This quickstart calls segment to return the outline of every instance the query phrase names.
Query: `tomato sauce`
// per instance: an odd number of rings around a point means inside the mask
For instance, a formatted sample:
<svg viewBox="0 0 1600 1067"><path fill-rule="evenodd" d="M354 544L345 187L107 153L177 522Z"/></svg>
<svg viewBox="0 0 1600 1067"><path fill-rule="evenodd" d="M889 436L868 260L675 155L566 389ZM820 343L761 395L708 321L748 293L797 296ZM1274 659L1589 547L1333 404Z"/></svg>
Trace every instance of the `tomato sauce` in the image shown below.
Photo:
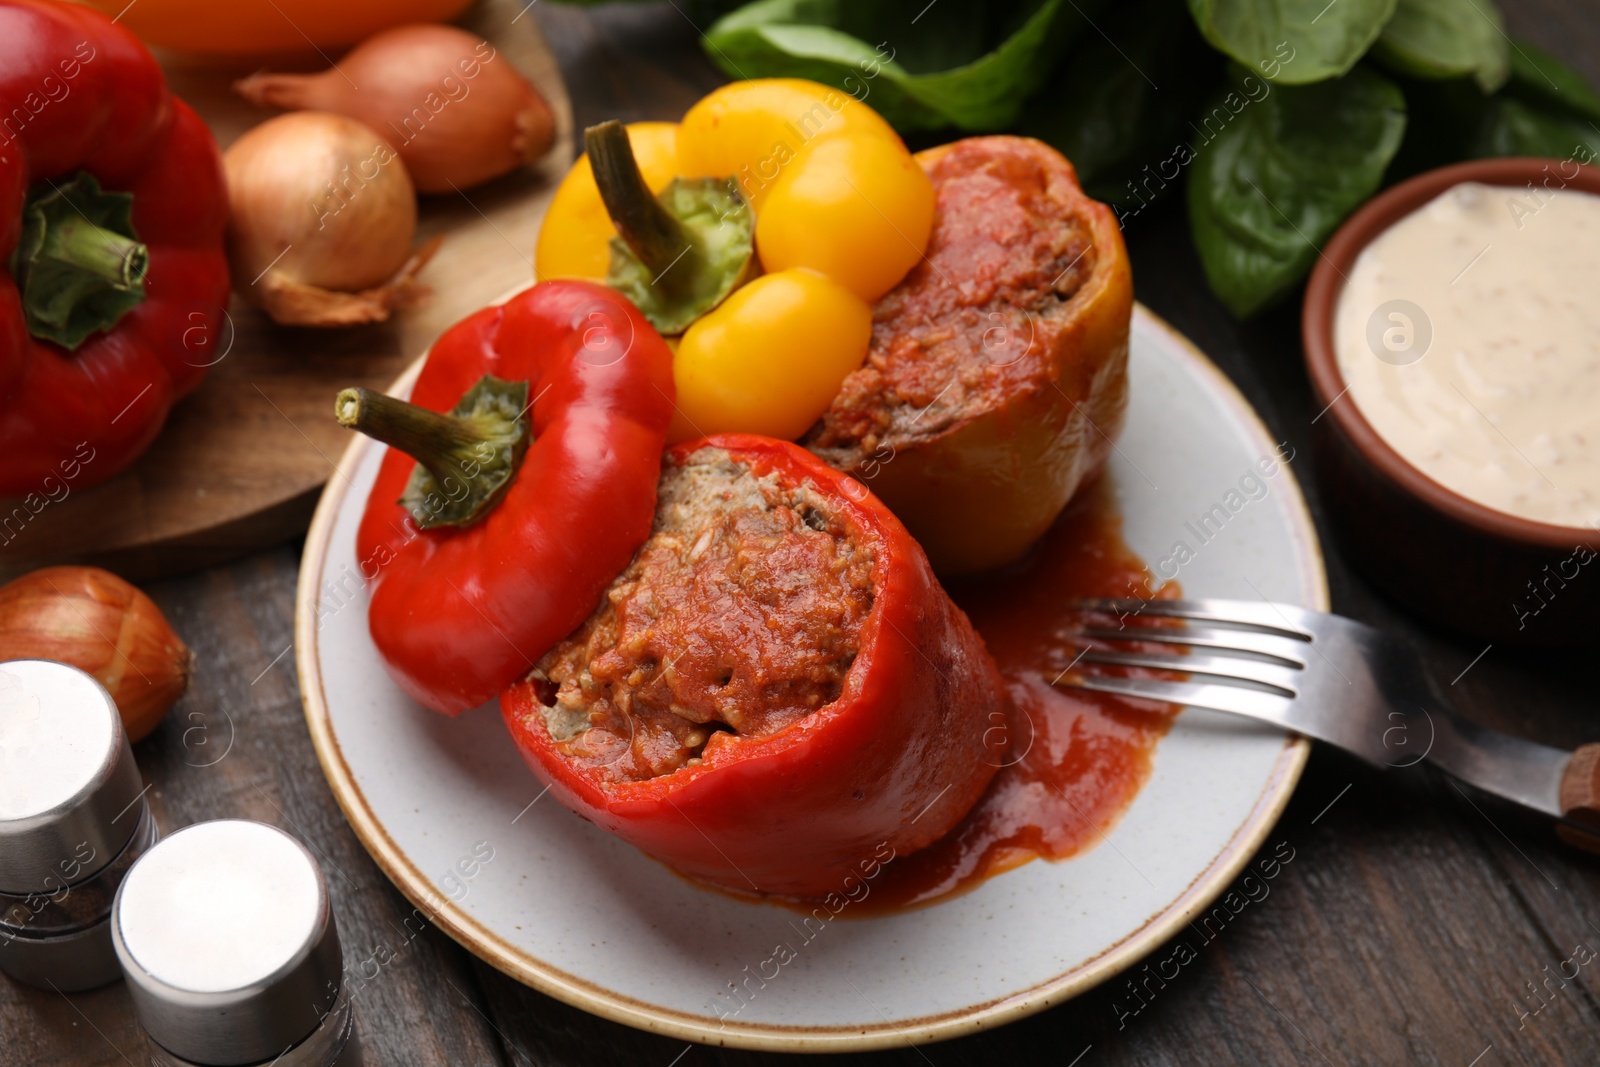
<svg viewBox="0 0 1600 1067"><path fill-rule="evenodd" d="M1069 606L1080 597L1138 597L1151 595L1151 574L1122 539L1122 522L1107 478L1083 490L1025 559L1002 571L948 583L947 589L982 634L1008 683L1016 706L1004 743L993 746L1000 769L976 807L941 842L886 865L872 882L870 893L841 912L860 917L922 905L969 890L988 878L1038 858L1061 860L1100 843L1149 777L1154 749L1177 714L1177 707L1051 686L1073 661L1081 647L1065 634L1090 620ZM1181 596L1176 583L1168 581L1155 596ZM1098 624L1116 626L1115 617L1099 617Z"/></svg>
<svg viewBox="0 0 1600 1067"><path fill-rule="evenodd" d="M729 737L767 737L836 700L858 651L861 627L872 605L872 553L821 496L771 475L758 478L721 448L703 448L663 465L655 529L582 627L548 652L537 666L552 687L545 721L559 751L571 766L612 781L644 781L696 763Z"/></svg>

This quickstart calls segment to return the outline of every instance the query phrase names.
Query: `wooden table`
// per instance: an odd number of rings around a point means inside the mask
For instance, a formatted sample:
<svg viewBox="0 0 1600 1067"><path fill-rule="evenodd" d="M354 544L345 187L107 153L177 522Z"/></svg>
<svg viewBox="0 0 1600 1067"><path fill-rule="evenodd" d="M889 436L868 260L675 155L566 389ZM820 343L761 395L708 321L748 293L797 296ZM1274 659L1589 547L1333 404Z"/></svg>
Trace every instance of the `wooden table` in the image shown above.
<svg viewBox="0 0 1600 1067"><path fill-rule="evenodd" d="M1273 1064L1600 1065L1600 861L1558 847L1546 827L1484 797L1468 797L1430 769L1378 773L1339 753L1319 747L1268 848L1286 841L1296 856L1270 890L1137 1011L1122 978L1060 1007L996 1031L918 1049L841 1058L851 1064ZM396 956L357 1004L357 1024L371 1064L635 1064L658 1067L771 1063L780 1057L686 1045L600 1020L515 984L431 929L408 943L401 921L412 909L371 862L342 818L321 775L303 722L290 649L299 545L286 545L235 564L161 583L149 589L199 656L193 687L162 728L135 748L157 816L167 828L229 815L282 825L312 846L328 868L341 935L352 960L387 945ZM1411 637L1462 713L1484 723L1568 748L1600 736L1587 654L1512 651L1422 627L1353 573L1330 537L1325 542L1335 610ZM1235 325L1204 287L1180 211L1173 204L1141 214L1128 230L1140 298L1194 339L1237 382L1273 430L1305 454L1314 414L1300 356L1297 304L1244 327ZM612 115L628 120L675 116L719 78L698 49L695 30L674 7L579 9L540 3L534 10L569 80L579 127ZM122 985L72 997L29 991L0 979L0 1066L143 1064L134 1019ZM1504 6L1510 27L1600 82L1600 14L1592 0L1529 0ZM1565 982L1557 973L1579 944L1589 964ZM1302 469L1302 482L1326 537L1316 486Z"/></svg>

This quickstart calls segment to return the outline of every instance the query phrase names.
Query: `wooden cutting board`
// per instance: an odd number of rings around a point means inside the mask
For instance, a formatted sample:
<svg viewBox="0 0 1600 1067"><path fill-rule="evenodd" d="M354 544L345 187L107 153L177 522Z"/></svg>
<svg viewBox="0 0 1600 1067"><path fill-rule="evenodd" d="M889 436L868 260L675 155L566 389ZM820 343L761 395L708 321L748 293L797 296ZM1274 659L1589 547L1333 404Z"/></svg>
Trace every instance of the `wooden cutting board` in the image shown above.
<svg viewBox="0 0 1600 1067"><path fill-rule="evenodd" d="M419 277L433 289L425 304L402 311L388 323L336 330L281 327L235 296L229 305L217 351L225 352L196 391L176 406L159 438L129 469L109 481L47 505L11 541L0 546L0 579L56 562L95 562L135 581L203 567L303 534L320 490L349 439L332 417L333 397L344 386L386 387L452 323L533 279L532 249L549 197L572 160L572 108L557 66L523 0L481 0L459 22L485 38L539 88L558 119L555 146L538 165L455 195L422 197L417 242L443 234L443 245ZM224 149L246 130L275 113L258 110L230 91L233 80L263 66L258 60L244 67L163 55L171 88L206 120ZM317 69L325 65L316 55L271 64L271 69Z"/></svg>

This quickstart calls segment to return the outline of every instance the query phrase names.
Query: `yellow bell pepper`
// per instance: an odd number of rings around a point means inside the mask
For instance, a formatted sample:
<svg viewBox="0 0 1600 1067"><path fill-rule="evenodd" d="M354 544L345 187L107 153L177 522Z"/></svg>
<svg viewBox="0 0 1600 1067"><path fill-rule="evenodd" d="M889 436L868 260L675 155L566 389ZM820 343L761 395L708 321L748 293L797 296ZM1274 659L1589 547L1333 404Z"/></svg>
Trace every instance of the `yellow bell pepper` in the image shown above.
<svg viewBox="0 0 1600 1067"><path fill-rule="evenodd" d="M605 279L609 264L608 242L618 234L596 187L588 155L581 156L563 179L551 201L538 236L535 251L535 275L541 280L561 278ZM627 125L628 138L640 170L653 193L660 193L681 170L677 148L678 123L640 122Z"/></svg>
<svg viewBox="0 0 1600 1067"><path fill-rule="evenodd" d="M787 167L809 144L844 133L868 133L897 145L902 142L889 124L868 106L834 88L801 79L774 78L734 82L708 94L685 114L681 127L683 134L680 160L685 176L732 176L738 184L741 193L759 213L766 194Z"/></svg>
<svg viewBox="0 0 1600 1067"><path fill-rule="evenodd" d="M864 360L871 331L871 304L894 286L923 255L932 229L935 195L930 181L889 125L865 104L830 87L797 79L765 79L724 85L693 106L680 124L634 124L622 135L595 127L586 139L591 152L568 174L553 200L537 243L539 276L603 278L630 296L663 333L684 333L675 363L679 408L678 437L731 430L795 438L822 414L847 375ZM741 287L758 265L769 273Z"/></svg>
<svg viewBox="0 0 1600 1067"><path fill-rule="evenodd" d="M817 272L802 268L763 275L734 292L722 305L690 326L681 339L673 365L679 417L669 432L669 442L723 432L756 432L784 439L799 438L831 403L845 376L859 366L871 335L871 309L837 282Z"/></svg>
<svg viewBox="0 0 1600 1067"><path fill-rule="evenodd" d="M927 174L899 143L874 134L852 133L811 143L773 184L757 217L756 242L763 268L773 271L805 266L832 277L866 301L876 301L896 285L919 260L927 246L934 216L935 194Z"/></svg>

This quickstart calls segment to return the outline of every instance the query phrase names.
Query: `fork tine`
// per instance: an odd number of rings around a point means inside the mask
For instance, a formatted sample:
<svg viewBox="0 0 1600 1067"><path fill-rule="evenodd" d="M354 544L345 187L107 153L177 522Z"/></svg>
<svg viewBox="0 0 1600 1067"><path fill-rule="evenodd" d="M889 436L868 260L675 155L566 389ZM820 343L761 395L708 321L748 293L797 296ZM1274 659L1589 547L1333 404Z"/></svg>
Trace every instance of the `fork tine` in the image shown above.
<svg viewBox="0 0 1600 1067"><path fill-rule="evenodd" d="M1074 606L1080 609L1127 616L1147 615L1189 619L1205 622L1218 622L1252 628L1303 641L1313 641L1313 634L1297 622L1303 609L1290 605L1219 599L1176 600L1123 598L1092 598L1075 601Z"/></svg>
<svg viewBox="0 0 1600 1067"><path fill-rule="evenodd" d="M1115 652L1090 648L1076 661L1085 664L1103 664L1171 670L1269 687L1287 700L1298 695L1296 671L1257 661L1231 657Z"/></svg>
<svg viewBox="0 0 1600 1067"><path fill-rule="evenodd" d="M1107 641L1136 641L1183 645L1213 650L1219 654L1266 657L1286 667L1304 669L1307 663L1299 654L1306 646L1301 642L1278 636L1242 630L1211 630L1193 627L1159 627L1131 626L1121 630L1095 627L1085 627L1065 635Z"/></svg>
<svg viewBox="0 0 1600 1067"><path fill-rule="evenodd" d="M1201 708L1239 715L1288 727L1285 717L1291 702L1286 698L1230 685L1173 682L1141 678L1123 678L1094 675L1069 675L1057 680L1056 685Z"/></svg>

